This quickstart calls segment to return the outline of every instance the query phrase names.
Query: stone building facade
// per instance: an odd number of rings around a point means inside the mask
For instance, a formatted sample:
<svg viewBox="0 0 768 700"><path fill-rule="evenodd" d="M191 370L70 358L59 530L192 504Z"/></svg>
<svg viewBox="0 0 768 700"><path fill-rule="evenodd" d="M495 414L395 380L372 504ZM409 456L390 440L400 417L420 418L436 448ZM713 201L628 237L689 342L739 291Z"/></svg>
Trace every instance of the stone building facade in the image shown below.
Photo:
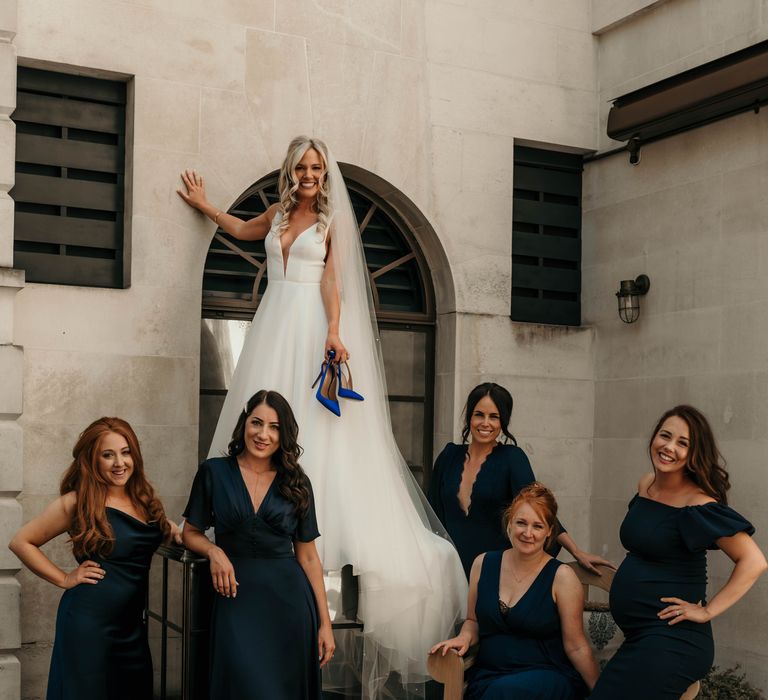
<svg viewBox="0 0 768 700"><path fill-rule="evenodd" d="M753 520L763 547L768 518L761 502L768 481L761 457L768 438L768 326L765 318L768 212L764 193L768 162L768 116L747 113L645 146L637 168L621 153L585 164L582 189L581 326L544 325L511 321L514 147L519 144L587 155L619 146L605 135L611 99L768 38L768 8L758 0L546 0L69 0L3 0L0 11L0 542L53 498L78 432L97 416L119 414L136 426L152 478L172 515L181 512L197 460L201 288L203 268L214 227L185 206L175 193L182 168L205 172L211 200L226 208L255 182L278 167L290 136L310 132L327 140L338 158L385 182L394 208L406 202L426 223L413 231L432 275L435 293L434 446L455 438L463 397L476 382L491 379L510 387L516 400L512 427L540 479L556 489L565 521L576 540L619 561L618 525L639 476L648 468L644 445L656 415L673 403L692 402L709 414L732 472L732 504ZM119 289L29 283L14 265L14 186L16 77L18 65L128 81L126 190L130 208L130 287ZM4 547L0 549L0 697L12 699L43 697L58 592L24 570ZM718 665L740 662L754 684L768 689L768 633L759 623L767 609L766 581L760 581L748 599L715 623ZM637 324L619 322L614 294L620 281L644 273L653 281ZM711 556L711 585L721 585L729 569L724 556ZM72 561L63 537L45 549L62 567Z"/></svg>

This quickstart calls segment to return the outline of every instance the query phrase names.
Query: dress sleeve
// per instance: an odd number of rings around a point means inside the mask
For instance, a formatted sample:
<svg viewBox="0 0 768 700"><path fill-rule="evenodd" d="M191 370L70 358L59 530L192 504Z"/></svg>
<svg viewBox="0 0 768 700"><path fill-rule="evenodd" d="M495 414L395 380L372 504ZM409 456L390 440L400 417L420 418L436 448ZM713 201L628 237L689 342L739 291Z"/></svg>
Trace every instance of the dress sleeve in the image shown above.
<svg viewBox="0 0 768 700"><path fill-rule="evenodd" d="M295 535L295 539L302 542L311 542L320 536L317 523L313 490L309 479L307 478L307 484L309 491L309 501L307 510L304 515L299 517L298 523Z"/></svg>
<svg viewBox="0 0 768 700"><path fill-rule="evenodd" d="M206 530L214 524L214 517L212 503L212 479L210 469L210 464L206 461L200 465L192 485L188 502L182 516L195 527L202 531Z"/></svg>
<svg viewBox="0 0 768 700"><path fill-rule="evenodd" d="M754 534L755 530L751 523L730 507L717 503L709 503L701 506L689 506L682 509L680 515L678 523L680 534L687 548L692 552L707 549L717 549L716 540L722 537L728 537L744 531L750 536Z"/></svg>
<svg viewBox="0 0 768 700"><path fill-rule="evenodd" d="M437 457L434 464L427 495L428 501L441 523L445 526L445 510L442 495L442 488L445 470L445 464L450 458L449 454L451 443L448 443Z"/></svg>

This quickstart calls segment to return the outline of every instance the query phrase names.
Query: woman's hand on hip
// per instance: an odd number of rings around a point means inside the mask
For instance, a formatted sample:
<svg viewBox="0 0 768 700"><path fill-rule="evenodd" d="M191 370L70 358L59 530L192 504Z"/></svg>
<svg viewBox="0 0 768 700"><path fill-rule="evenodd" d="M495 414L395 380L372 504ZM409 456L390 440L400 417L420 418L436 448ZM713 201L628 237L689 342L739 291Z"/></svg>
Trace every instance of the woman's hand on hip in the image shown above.
<svg viewBox="0 0 768 700"><path fill-rule="evenodd" d="M66 574L62 588L69 590L82 583L96 584L103 579L106 573L104 569L97 563L91 560L86 560L76 568Z"/></svg>
<svg viewBox="0 0 768 700"><path fill-rule="evenodd" d="M346 362L351 356L343 344L338 334L336 333L328 333L325 344L325 352L327 357L329 350L333 350L335 354L333 362Z"/></svg>
<svg viewBox="0 0 768 700"><path fill-rule="evenodd" d="M687 620L698 623L707 623L713 618L708 609L704 606L700 602L696 604L690 603L682 599L674 597L662 597L660 602L671 603L658 613L658 617L664 620L669 620L669 625L674 625L684 620Z"/></svg>
<svg viewBox="0 0 768 700"><path fill-rule="evenodd" d="M319 659L321 668L327 664L331 659L333 657L336 645L331 626L327 624L319 626L318 635Z"/></svg>
<svg viewBox="0 0 768 700"><path fill-rule="evenodd" d="M201 209L207 202L203 177L194 170L186 170L180 174L186 190L177 189L177 192L185 202L194 208Z"/></svg>
<svg viewBox="0 0 768 700"><path fill-rule="evenodd" d="M216 592L226 597L236 597L238 584L235 577L234 567L229 559L222 549L217 546L213 546L208 554L213 587Z"/></svg>

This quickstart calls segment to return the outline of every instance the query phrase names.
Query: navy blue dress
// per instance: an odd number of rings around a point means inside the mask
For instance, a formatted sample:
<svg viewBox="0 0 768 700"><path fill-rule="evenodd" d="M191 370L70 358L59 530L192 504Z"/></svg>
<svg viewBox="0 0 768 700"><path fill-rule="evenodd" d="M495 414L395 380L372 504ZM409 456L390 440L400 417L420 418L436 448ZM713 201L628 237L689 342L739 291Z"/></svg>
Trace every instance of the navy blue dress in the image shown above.
<svg viewBox="0 0 768 700"><path fill-rule="evenodd" d="M603 671L589 699L607 700L679 699L688 686L706 675L713 661L714 647L710 623L681 622L672 626L656 615L669 604L660 601L660 597L677 597L692 603L706 600L707 567L706 550L718 548L714 540L741 532L754 533L752 525L731 508L717 503L676 508L635 494L629 504L629 509L620 529L621 542L628 552L617 572L610 591L610 606L613 617L625 635L625 641Z"/></svg>
<svg viewBox="0 0 768 700"><path fill-rule="evenodd" d="M115 536L113 551L106 557L86 557L99 563L107 574L96 584L80 584L64 592L58 607L55 636L46 700L152 700L152 665L143 616L150 565L153 554L162 539L162 532L157 524L146 524L119 510L107 507L106 514Z"/></svg>
<svg viewBox="0 0 768 700"><path fill-rule="evenodd" d="M457 498L468 445L448 443L436 459L428 492L428 501L453 541L468 577L475 558L481 553L509 548L510 544L502 527L502 513L522 488L536 480L529 461L523 450L516 446L497 444L488 456L479 471L472 491L469 513L465 514ZM554 542L546 551L553 556L557 556L561 546ZM565 531L559 523L560 532Z"/></svg>
<svg viewBox="0 0 768 700"><path fill-rule="evenodd" d="M305 516L299 516L294 507L279 491L276 478L271 484L259 508L255 513L236 458L212 458L201 464L194 480L184 517L199 530L215 527L216 542L231 560L239 586L235 599L215 595L211 625L210 700L320 700L321 684L318 654L318 615L314 595L307 577L295 557L292 541L311 542L319 536L313 500L310 493L310 506Z"/></svg>
<svg viewBox="0 0 768 700"><path fill-rule="evenodd" d="M477 660L467 673L468 685L464 700L577 700L586 696L586 687L564 651L559 613L552 596L552 586L556 572L562 562L550 559L522 597L515 605L503 612L499 594L500 572L503 552L496 551L485 554L478 584L476 615L479 627L480 641Z"/></svg>

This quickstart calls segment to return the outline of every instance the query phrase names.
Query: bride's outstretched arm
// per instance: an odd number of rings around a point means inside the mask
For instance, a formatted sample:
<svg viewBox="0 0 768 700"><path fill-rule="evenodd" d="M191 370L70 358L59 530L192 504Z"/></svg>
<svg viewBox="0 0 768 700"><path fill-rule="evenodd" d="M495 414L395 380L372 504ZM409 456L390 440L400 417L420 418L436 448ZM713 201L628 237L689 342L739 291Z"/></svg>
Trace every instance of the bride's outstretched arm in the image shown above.
<svg viewBox="0 0 768 700"><path fill-rule="evenodd" d="M194 170L186 170L180 174L186 190L177 189L177 193L190 206L198 210L213 221L222 229L234 237L241 240L259 240L264 238L269 231L272 221L279 205L274 203L262 214L249 220L244 221L217 208L207 200L203 177Z"/></svg>
<svg viewBox="0 0 768 700"><path fill-rule="evenodd" d="M325 266L321 280L321 293L328 323L328 331L325 346L326 353L332 349L335 353L335 359L340 362L348 360L350 355L343 344L339 335L340 319L340 303L335 273L334 259L332 251L332 243L329 241Z"/></svg>

